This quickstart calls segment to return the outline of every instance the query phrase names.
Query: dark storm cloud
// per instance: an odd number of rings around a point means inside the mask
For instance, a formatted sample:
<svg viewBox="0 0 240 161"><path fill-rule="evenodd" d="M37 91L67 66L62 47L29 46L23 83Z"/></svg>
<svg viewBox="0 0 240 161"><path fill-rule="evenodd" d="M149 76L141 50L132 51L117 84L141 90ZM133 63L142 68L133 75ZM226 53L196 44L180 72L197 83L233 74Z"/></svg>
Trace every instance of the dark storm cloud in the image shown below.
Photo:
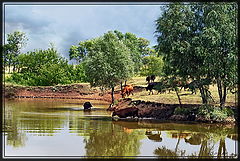
<svg viewBox="0 0 240 161"><path fill-rule="evenodd" d="M53 20L47 19L46 17L42 17L41 15L34 13L31 6L23 6L18 7L12 6L7 6L5 9L5 23L6 23L12 27L16 27L20 26L24 29L34 33L38 32L41 33L45 31L43 29L48 27L52 22L53 24Z"/></svg>

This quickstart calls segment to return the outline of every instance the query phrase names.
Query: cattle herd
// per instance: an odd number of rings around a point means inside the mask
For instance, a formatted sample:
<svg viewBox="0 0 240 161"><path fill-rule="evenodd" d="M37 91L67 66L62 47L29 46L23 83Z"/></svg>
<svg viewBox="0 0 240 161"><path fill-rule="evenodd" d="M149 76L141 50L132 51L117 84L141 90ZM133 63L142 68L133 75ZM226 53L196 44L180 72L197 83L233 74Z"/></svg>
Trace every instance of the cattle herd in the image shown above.
<svg viewBox="0 0 240 161"><path fill-rule="evenodd" d="M187 88L188 89L193 93L191 94L196 94L196 90L199 86L200 83L199 82L194 80L195 81L190 82L189 80L182 80L178 79L175 77L162 79L160 82L155 82L156 76L154 75L149 75L151 76L147 76L146 79L147 84L146 91L149 91L149 95L152 94L153 94L153 90L159 91L158 92L157 94L165 93L168 91L174 90L176 87L180 88L180 90L184 89L184 92ZM121 90L121 94L123 98L130 95L131 93L133 96L133 85L125 85L123 89Z"/></svg>
<svg viewBox="0 0 240 161"><path fill-rule="evenodd" d="M199 88L200 85L209 85L210 83L208 79L202 79L201 81L197 81L195 80L190 82L189 80L182 80L175 78L177 77L165 78L161 79L160 82L154 82L156 78L155 74L150 76L147 76L146 79L147 84L146 91L149 91L149 96L152 92L153 95L153 90L155 90L159 92L156 94L162 93L169 92L172 90L176 90L176 88L180 88L180 90L184 89L184 90L188 89L193 93L191 94L196 94L196 89ZM116 111L115 110L112 114L112 117L117 115L118 117L123 118L131 116L132 117L138 116L138 109L136 108L127 108ZM133 96L133 85L125 85L121 92L122 97L125 98L125 96L129 96L131 93Z"/></svg>

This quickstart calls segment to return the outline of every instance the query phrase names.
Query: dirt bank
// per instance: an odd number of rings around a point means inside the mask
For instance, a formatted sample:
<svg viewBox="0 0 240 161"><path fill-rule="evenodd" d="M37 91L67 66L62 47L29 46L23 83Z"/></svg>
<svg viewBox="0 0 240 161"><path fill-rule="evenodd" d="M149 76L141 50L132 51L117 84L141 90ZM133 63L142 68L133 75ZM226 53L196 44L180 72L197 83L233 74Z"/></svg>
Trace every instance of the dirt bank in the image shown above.
<svg viewBox="0 0 240 161"><path fill-rule="evenodd" d="M8 85L4 86L4 97L8 99L21 98L47 98L52 99L56 98L61 99L77 99L98 100L102 100L111 103L111 91L107 91L103 94L99 88L91 88L89 84L83 83L81 84L64 85L60 86L38 86L34 87L34 86L30 87L18 86ZM115 91L114 96L116 100L120 99L121 97L120 93L120 89ZM138 91L144 90L140 87L135 86L134 89L135 92L140 92Z"/></svg>
<svg viewBox="0 0 240 161"><path fill-rule="evenodd" d="M110 92L107 91L106 93L102 94L100 90L97 88L90 88L90 84L71 84L73 85L59 86L33 87L13 86L5 86L4 93L5 98L11 99L18 98L47 98L52 99L56 98L65 99L79 99L98 100L103 100L109 102L111 102L111 96ZM118 99L120 98L120 91L116 91L115 94L115 98Z"/></svg>
<svg viewBox="0 0 240 161"><path fill-rule="evenodd" d="M196 115L196 112L201 105L193 104L184 104L182 108L185 108L190 109L191 113L187 114L178 115L174 114L175 109L181 105L177 104L168 104L152 102L147 102L139 100L137 100L133 101L132 99L128 98L124 99L120 99L118 103L118 104L108 108L107 110L114 111L118 111L118 110L130 107L135 107L139 109L138 114L140 118L151 118L161 120L182 121L189 121L211 123L218 123L216 122L223 123L235 123L236 121L233 117L229 117L223 121L217 121L209 119L207 119L201 116Z"/></svg>

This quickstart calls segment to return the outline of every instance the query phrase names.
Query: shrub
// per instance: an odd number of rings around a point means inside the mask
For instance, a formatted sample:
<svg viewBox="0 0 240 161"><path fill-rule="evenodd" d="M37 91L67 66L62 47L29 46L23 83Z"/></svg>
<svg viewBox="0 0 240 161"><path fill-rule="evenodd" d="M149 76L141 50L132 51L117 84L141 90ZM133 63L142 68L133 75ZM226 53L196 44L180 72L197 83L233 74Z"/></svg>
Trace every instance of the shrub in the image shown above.
<svg viewBox="0 0 240 161"><path fill-rule="evenodd" d="M190 115L188 114L192 113L192 108L188 108L178 107L174 110L174 114L177 115Z"/></svg>
<svg viewBox="0 0 240 161"><path fill-rule="evenodd" d="M200 107L199 108L197 114L198 115L202 116L207 119L210 119L216 121L222 121L228 117L229 116L233 116L234 112L229 108L225 108L222 110L218 107L213 106L209 105L204 105Z"/></svg>
<svg viewBox="0 0 240 161"><path fill-rule="evenodd" d="M36 50L32 52L28 52L27 54L23 54L20 63L22 67L20 71L20 73L16 73L16 72L11 75L11 77L6 79L7 82L13 83L30 86L48 86L60 84L68 84L81 81L85 81L86 77L84 71L83 65L80 65L76 66L76 70L72 65L68 64L68 61L64 58L59 55L55 49L50 48L46 50Z"/></svg>

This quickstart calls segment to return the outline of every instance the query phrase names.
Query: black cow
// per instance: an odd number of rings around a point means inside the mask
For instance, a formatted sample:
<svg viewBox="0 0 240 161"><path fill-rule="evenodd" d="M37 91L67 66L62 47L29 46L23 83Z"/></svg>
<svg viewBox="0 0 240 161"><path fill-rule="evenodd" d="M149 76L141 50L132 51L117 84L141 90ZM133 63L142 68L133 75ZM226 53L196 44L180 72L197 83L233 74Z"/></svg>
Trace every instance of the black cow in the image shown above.
<svg viewBox="0 0 240 161"><path fill-rule="evenodd" d="M153 89L158 91L158 93L161 93L166 91L165 86L163 82L151 82L151 84L150 82L146 88L146 92L147 91L149 90L149 92L150 90L149 95L152 93L153 95Z"/></svg>
<svg viewBox="0 0 240 161"><path fill-rule="evenodd" d="M125 118L131 116L129 117L133 117L137 116L138 118L138 111L139 109L134 107L130 107L128 108L122 109L115 111L112 113L112 117L117 116L121 118Z"/></svg>
<svg viewBox="0 0 240 161"><path fill-rule="evenodd" d="M155 75L151 75L150 78L153 83L156 78L156 76Z"/></svg>
<svg viewBox="0 0 240 161"><path fill-rule="evenodd" d="M93 107L91 103L89 102L85 102L83 106L84 108L84 110L91 110L91 107Z"/></svg>
<svg viewBox="0 0 240 161"><path fill-rule="evenodd" d="M148 76L147 75L146 80L148 83L149 84L151 80L151 78L152 77Z"/></svg>
<svg viewBox="0 0 240 161"><path fill-rule="evenodd" d="M148 83L149 84L151 82L155 82L153 81L157 78L156 77L155 75L150 75L152 76L148 76L147 75L146 80Z"/></svg>

